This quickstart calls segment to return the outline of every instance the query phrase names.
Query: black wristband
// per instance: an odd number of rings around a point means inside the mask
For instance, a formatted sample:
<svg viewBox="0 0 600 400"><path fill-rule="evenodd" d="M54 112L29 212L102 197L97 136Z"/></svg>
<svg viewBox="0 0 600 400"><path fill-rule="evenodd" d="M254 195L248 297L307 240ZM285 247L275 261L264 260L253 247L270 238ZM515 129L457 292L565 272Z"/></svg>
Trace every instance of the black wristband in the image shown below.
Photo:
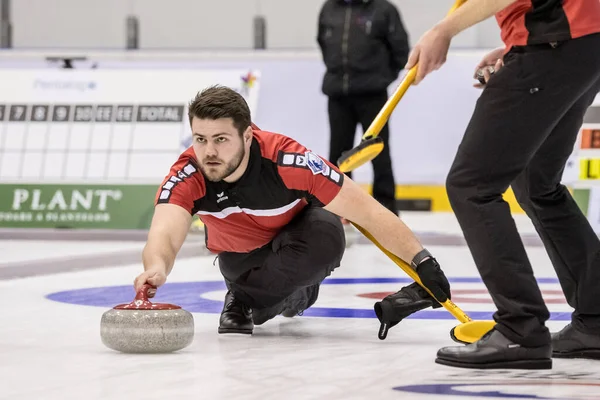
<svg viewBox="0 0 600 400"><path fill-rule="evenodd" d="M411 262L411 264L415 270L417 266L425 259L429 257L429 258L433 258L432 254L426 249L422 249L419 253L416 254Z"/></svg>

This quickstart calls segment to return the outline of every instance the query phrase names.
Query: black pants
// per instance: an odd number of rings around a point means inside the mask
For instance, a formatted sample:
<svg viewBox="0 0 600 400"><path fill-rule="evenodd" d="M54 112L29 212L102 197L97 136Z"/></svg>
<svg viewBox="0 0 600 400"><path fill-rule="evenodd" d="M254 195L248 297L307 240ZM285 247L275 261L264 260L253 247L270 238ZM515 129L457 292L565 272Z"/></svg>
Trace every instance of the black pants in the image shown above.
<svg viewBox="0 0 600 400"><path fill-rule="evenodd" d="M235 297L253 309L275 308L287 298L299 290L310 291L312 286L320 284L335 268L339 267L345 248L345 235L340 219L333 214L321 208L313 208L307 207L290 222L268 245L249 253L231 253L225 252L219 254L219 266L228 288L233 292Z"/></svg>
<svg viewBox="0 0 600 400"><path fill-rule="evenodd" d="M336 165L342 152L353 149L357 124L360 123L364 132L366 131L386 102L388 97L385 91L378 94L366 95L357 95L341 97L330 97L328 103L328 109L330 128L330 149L329 160ZM379 134L383 141L385 146L383 150L372 162L374 176L373 181L373 197L388 209L397 214L397 209L395 195L395 184L389 146L389 124L386 123ZM347 174L350 178L352 173L347 173Z"/></svg>
<svg viewBox="0 0 600 400"><path fill-rule="evenodd" d="M555 48L549 45L528 46L511 50L505 57L505 65L488 83L479 99L447 179L447 192L477 267L497 308L494 318L498 322L497 329L511 340L526 346L549 344L550 336L545 324L549 316L521 239L502 194L511 184L518 201L534 224L556 271L569 305L575 309L572 319L574 326L587 332L600 333L600 241L568 191L560 182L568 158L572 151L586 111L600 88L600 35L596 34L561 43Z"/></svg>

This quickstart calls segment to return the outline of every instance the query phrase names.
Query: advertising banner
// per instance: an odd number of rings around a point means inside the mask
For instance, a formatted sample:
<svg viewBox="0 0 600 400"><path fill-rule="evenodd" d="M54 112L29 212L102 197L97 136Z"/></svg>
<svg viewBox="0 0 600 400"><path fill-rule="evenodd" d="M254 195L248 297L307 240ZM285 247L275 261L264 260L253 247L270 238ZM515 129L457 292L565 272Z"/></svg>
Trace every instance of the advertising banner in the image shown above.
<svg viewBox="0 0 600 400"><path fill-rule="evenodd" d="M138 185L134 184L120 185L20 184L0 184L0 228L75 228L98 229L149 229L154 207L154 199L159 185Z"/></svg>

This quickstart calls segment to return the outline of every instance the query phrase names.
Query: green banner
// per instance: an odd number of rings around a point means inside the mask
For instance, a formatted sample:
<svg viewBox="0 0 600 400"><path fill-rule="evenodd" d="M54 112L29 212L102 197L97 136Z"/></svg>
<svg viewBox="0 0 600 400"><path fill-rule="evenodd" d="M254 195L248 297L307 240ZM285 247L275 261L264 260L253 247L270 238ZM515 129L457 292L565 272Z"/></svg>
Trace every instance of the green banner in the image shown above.
<svg viewBox="0 0 600 400"><path fill-rule="evenodd" d="M158 186L152 185L114 185L106 184L90 185L68 184L0 184L0 228L75 228L98 229L148 229L153 215L154 201Z"/></svg>
<svg viewBox="0 0 600 400"><path fill-rule="evenodd" d="M574 189L573 191L573 195L574 199L582 211L584 215L588 216L588 211L590 199L590 190L588 189Z"/></svg>

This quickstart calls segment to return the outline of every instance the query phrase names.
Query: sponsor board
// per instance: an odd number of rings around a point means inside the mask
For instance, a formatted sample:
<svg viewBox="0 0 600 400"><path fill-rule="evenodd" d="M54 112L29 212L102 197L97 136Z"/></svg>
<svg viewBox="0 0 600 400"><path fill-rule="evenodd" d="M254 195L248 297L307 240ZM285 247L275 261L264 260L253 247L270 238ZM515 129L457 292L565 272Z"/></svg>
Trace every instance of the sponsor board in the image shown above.
<svg viewBox="0 0 600 400"><path fill-rule="evenodd" d="M145 229L149 228L154 206L154 201L158 187L154 185L81 185L57 184L50 185L36 184L0 184L0 228L71 228L124 229Z"/></svg>

